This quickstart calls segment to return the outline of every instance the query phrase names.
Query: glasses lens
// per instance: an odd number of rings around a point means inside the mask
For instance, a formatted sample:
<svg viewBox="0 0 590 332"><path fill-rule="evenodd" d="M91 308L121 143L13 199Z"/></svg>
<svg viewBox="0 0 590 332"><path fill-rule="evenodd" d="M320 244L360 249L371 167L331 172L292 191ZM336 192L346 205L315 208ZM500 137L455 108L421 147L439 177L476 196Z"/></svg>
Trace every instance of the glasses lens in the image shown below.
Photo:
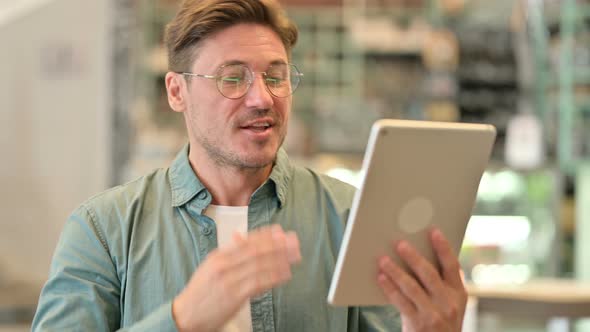
<svg viewBox="0 0 590 332"><path fill-rule="evenodd" d="M217 83L220 93L227 98L234 99L240 98L245 95L252 81L250 71L244 65L228 65L221 68L220 69L217 76Z"/></svg>
<svg viewBox="0 0 590 332"><path fill-rule="evenodd" d="M301 75L297 68L293 65L289 64L277 64L270 66L266 72L265 78L265 82L270 92L277 97L286 97L292 94L300 83Z"/></svg>

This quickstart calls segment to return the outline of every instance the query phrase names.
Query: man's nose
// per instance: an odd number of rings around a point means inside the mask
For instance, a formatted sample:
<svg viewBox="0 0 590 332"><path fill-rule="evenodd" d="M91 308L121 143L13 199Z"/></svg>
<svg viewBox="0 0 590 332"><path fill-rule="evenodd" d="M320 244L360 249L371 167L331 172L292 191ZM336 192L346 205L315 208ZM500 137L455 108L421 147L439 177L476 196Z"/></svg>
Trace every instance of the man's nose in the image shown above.
<svg viewBox="0 0 590 332"><path fill-rule="evenodd" d="M263 109L267 109L271 108L274 104L273 96L270 93L266 85L265 80L264 73L254 73L253 81L246 95L246 106L251 107Z"/></svg>

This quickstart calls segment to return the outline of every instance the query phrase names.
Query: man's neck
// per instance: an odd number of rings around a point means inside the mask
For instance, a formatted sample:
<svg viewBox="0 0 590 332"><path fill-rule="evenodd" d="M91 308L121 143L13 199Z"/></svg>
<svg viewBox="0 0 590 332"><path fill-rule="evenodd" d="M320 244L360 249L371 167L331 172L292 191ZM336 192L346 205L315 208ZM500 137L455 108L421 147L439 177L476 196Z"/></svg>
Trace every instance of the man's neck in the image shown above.
<svg viewBox="0 0 590 332"><path fill-rule="evenodd" d="M272 170L272 164L262 168L243 168L227 165L220 165L211 159L206 152L197 151L191 147L189 154L189 160L193 170L203 184L208 190L212 196L212 204L227 206L247 206L253 193L268 179Z"/></svg>

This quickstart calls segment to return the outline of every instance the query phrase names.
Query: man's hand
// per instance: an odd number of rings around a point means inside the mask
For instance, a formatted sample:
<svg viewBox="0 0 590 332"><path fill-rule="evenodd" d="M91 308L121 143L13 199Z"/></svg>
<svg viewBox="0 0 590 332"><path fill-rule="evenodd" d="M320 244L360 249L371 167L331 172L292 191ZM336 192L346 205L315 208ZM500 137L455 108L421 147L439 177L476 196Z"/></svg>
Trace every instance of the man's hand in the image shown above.
<svg viewBox="0 0 590 332"><path fill-rule="evenodd" d="M217 331L236 314L239 309L253 297L284 283L291 279L291 266L301 260L299 242L295 232L286 232L278 225L267 226L249 233L247 237L236 234L234 238L235 244L229 247L212 251L203 263L195 272L186 287L174 300L172 306L172 313L179 331Z"/></svg>
<svg viewBox="0 0 590 332"><path fill-rule="evenodd" d="M402 314L403 332L420 332L424 331L453 332L461 331L463 318L467 300L467 293L462 281L459 262L444 235L437 229L433 229L430 234L430 239L441 266L441 272L405 241L398 242L393 248L410 268L417 277L414 277L403 270L388 257L384 256L379 259L379 269L378 282L388 299Z"/></svg>

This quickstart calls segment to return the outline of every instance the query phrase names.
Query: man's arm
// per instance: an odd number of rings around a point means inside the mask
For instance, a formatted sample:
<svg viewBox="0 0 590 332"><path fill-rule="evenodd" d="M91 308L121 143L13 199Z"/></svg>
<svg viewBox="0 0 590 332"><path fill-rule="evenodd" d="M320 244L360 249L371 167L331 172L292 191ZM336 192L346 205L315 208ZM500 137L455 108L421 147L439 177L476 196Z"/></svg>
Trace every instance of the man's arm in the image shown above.
<svg viewBox="0 0 590 332"><path fill-rule="evenodd" d="M53 258L49 278L41 294L32 327L32 331L64 331L68 330L91 331L114 331L119 329L121 317L120 306L120 282L104 236L87 208L82 206L71 215L65 225ZM171 303L166 303L128 330L176 331L171 312Z"/></svg>
<svg viewBox="0 0 590 332"><path fill-rule="evenodd" d="M188 285L175 299L161 305L142 320L123 330L127 331L216 331L252 296L288 281L291 277L290 265L301 260L298 241L294 234L284 232L279 225L257 229L244 238L238 236L236 245L228 249L211 252L200 268L196 270ZM89 210L82 206L70 218L66 224L54 255L49 279L42 292L33 325L33 331L62 331L69 330L92 331L114 331L120 328L121 315L120 300L120 281L104 234Z"/></svg>

